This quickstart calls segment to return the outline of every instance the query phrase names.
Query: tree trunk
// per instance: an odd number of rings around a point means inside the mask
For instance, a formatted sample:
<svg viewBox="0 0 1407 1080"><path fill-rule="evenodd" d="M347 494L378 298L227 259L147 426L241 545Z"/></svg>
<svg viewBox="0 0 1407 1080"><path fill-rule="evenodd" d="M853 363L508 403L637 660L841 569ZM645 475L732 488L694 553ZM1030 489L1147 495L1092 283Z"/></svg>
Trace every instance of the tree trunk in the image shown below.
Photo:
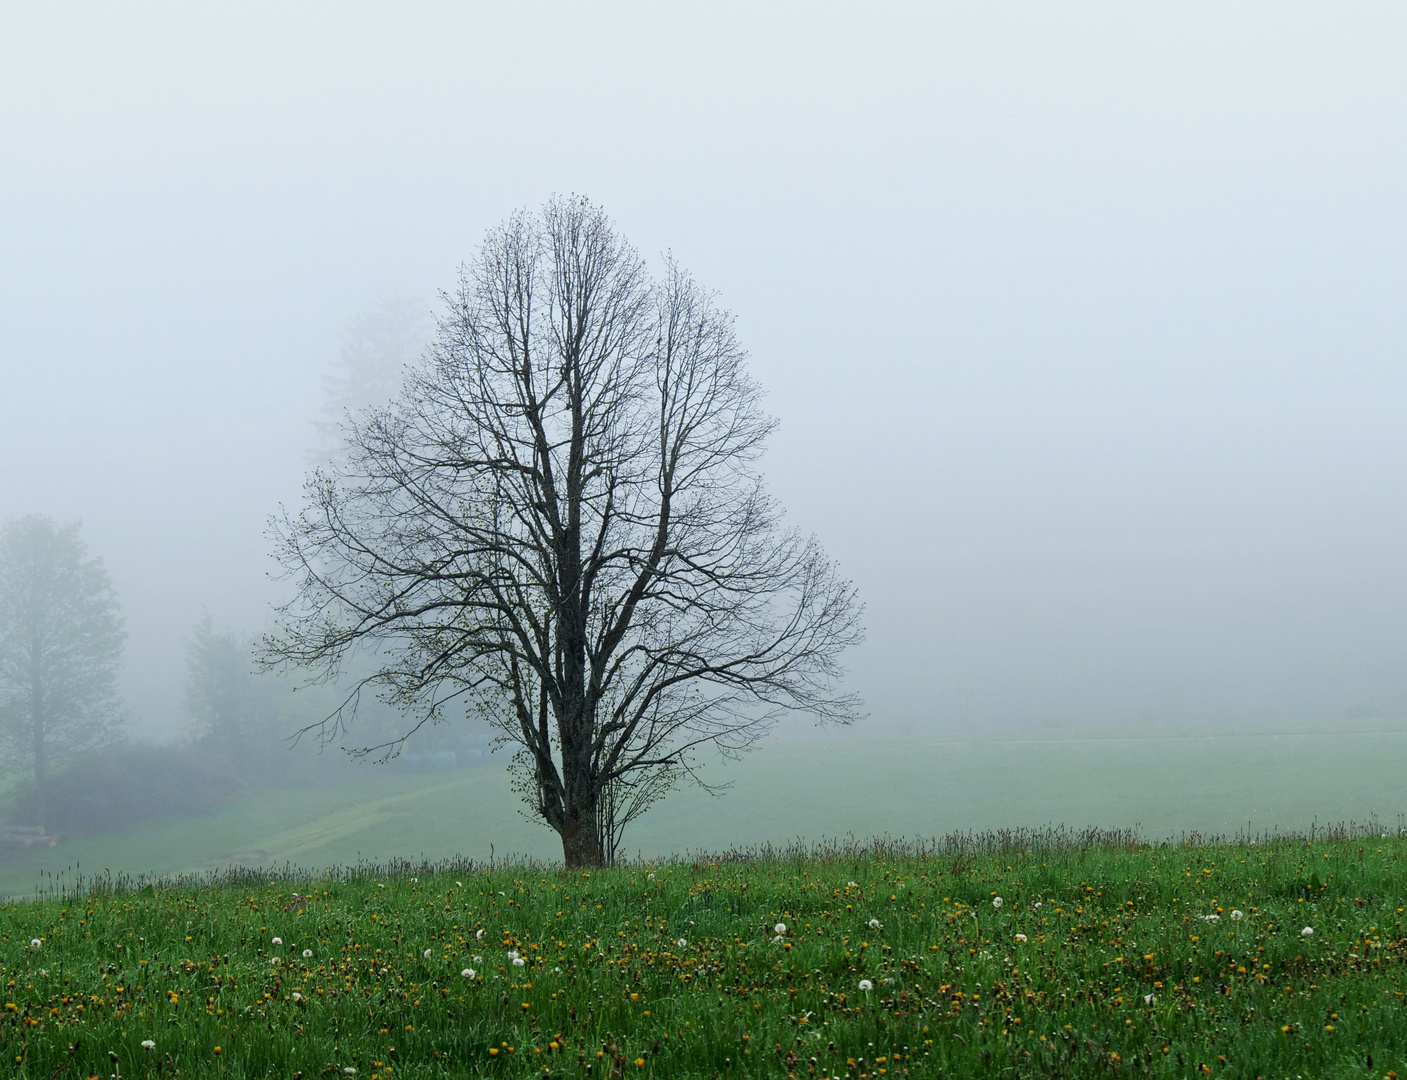
<svg viewBox="0 0 1407 1080"><path fill-rule="evenodd" d="M564 862L567 869L588 868L598 868L605 865L594 811L569 811L568 818L560 832L563 844Z"/></svg>

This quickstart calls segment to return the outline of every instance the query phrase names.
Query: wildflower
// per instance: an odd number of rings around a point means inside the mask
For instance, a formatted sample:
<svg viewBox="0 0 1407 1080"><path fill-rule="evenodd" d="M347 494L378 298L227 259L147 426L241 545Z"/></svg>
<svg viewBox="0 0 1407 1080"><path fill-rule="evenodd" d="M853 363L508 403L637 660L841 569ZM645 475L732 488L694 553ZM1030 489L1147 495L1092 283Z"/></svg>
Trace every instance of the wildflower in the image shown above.
<svg viewBox="0 0 1407 1080"><path fill-rule="evenodd" d="M1041 902L1038 901L1034 903L1033 907L1037 909L1038 909L1042 906Z"/></svg>
<svg viewBox="0 0 1407 1080"><path fill-rule="evenodd" d="M413 877L410 879L412 883L418 883L418 877Z"/></svg>
<svg viewBox="0 0 1407 1080"><path fill-rule="evenodd" d="M1304 937L1308 937L1313 935L1314 932L1311 926L1307 926L1302 929L1301 934Z"/></svg>
<svg viewBox="0 0 1407 1080"><path fill-rule="evenodd" d="M471 968L464 968L461 973L462 977L469 979L475 978L476 972Z"/></svg>
<svg viewBox="0 0 1407 1080"><path fill-rule="evenodd" d="M1149 1006L1153 1005L1156 999L1154 994L1150 993L1145 995L1143 999L1145 1004Z"/></svg>
<svg viewBox="0 0 1407 1080"><path fill-rule="evenodd" d="M1015 936L1015 940L1018 942L1024 942L1027 940L1027 936L1021 933L1017 933Z"/></svg>
<svg viewBox="0 0 1407 1080"><path fill-rule="evenodd" d="M355 1067L348 1066L343 1069L344 1074L351 1076L356 1074L357 1072Z"/></svg>
<svg viewBox="0 0 1407 1080"><path fill-rule="evenodd" d="M521 967L525 966L526 961L521 957L515 957L512 962L515 967Z"/></svg>
<svg viewBox="0 0 1407 1080"><path fill-rule="evenodd" d="M647 875L647 880L654 880L656 875L652 872Z"/></svg>
<svg viewBox="0 0 1407 1080"><path fill-rule="evenodd" d="M272 944L276 946L281 946L283 943L281 937L274 937L272 940Z"/></svg>
<svg viewBox="0 0 1407 1080"><path fill-rule="evenodd" d="M291 997L294 1002L300 1002L304 999L301 993L294 991L291 996Z"/></svg>
<svg viewBox="0 0 1407 1080"><path fill-rule="evenodd" d="M873 983L867 979L861 979L858 984L858 988L864 992L870 992L873 988Z"/></svg>
<svg viewBox="0 0 1407 1080"><path fill-rule="evenodd" d="M879 920L876 918L872 918L869 922L869 927L874 930L879 930L881 925Z"/></svg>
<svg viewBox="0 0 1407 1080"><path fill-rule="evenodd" d="M688 945L687 939L682 937L676 941L676 946L680 948L684 948Z"/></svg>
<svg viewBox="0 0 1407 1080"><path fill-rule="evenodd" d="M994 909L1000 909L1004 902L1001 896L995 896L992 901L992 905Z"/></svg>
<svg viewBox="0 0 1407 1080"><path fill-rule="evenodd" d="M456 886L462 888L463 886L461 881L456 881Z"/></svg>
<svg viewBox="0 0 1407 1080"><path fill-rule="evenodd" d="M847 888L858 888L858 884L854 881L849 881L847 884Z"/></svg>
<svg viewBox="0 0 1407 1080"><path fill-rule="evenodd" d="M142 1041L140 1045L145 1049L149 1051L155 1048L155 1040L147 1039Z"/></svg>
<svg viewBox="0 0 1407 1080"><path fill-rule="evenodd" d="M1234 908L1229 917L1234 921L1239 921L1244 917L1244 913Z"/></svg>
<svg viewBox="0 0 1407 1080"><path fill-rule="evenodd" d="M508 959L513 960L518 959L520 954L515 950L508 950L507 955Z"/></svg>
<svg viewBox="0 0 1407 1080"><path fill-rule="evenodd" d="M1214 923L1219 921L1219 915L1214 913L1202 916L1203 920L1209 923Z"/></svg>
<svg viewBox="0 0 1407 1080"><path fill-rule="evenodd" d="M279 957L275 956L269 960L270 965L277 966L281 962Z"/></svg>
<svg viewBox="0 0 1407 1080"><path fill-rule="evenodd" d="M775 935L781 936L786 934L787 928L785 924L779 921L774 928Z"/></svg>
<svg viewBox="0 0 1407 1080"><path fill-rule="evenodd" d="M425 949L423 953L423 959L428 960L431 958L432 953L432 949Z"/></svg>
<svg viewBox="0 0 1407 1080"><path fill-rule="evenodd" d="M311 949L305 949L302 954L303 958L307 959L312 957L313 953Z"/></svg>
<svg viewBox="0 0 1407 1080"><path fill-rule="evenodd" d="M42 944L41 939L36 938L31 940L30 945L31 949L40 949Z"/></svg>
<svg viewBox="0 0 1407 1080"><path fill-rule="evenodd" d="M485 932L482 928L475 933L476 940L482 940Z"/></svg>

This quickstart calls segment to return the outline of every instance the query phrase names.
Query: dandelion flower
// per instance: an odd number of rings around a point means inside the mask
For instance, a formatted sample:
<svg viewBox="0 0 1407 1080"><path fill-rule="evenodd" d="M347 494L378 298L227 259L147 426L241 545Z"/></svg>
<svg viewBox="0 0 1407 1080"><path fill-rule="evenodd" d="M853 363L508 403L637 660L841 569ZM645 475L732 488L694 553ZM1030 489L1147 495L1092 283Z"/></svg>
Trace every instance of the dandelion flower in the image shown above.
<svg viewBox="0 0 1407 1080"><path fill-rule="evenodd" d="M647 875L647 880L654 880L656 875L652 872Z"/></svg>
<svg viewBox="0 0 1407 1080"><path fill-rule="evenodd" d="M686 938L679 938L676 942L677 947L682 948L686 948L688 943Z"/></svg>
<svg viewBox="0 0 1407 1080"><path fill-rule="evenodd" d="M1230 918L1234 921L1240 921L1244 916L1242 911L1234 909L1230 914Z"/></svg>
<svg viewBox="0 0 1407 1080"><path fill-rule="evenodd" d="M418 883L418 877L413 877L410 879L412 883Z"/></svg>
<svg viewBox="0 0 1407 1080"><path fill-rule="evenodd" d="M423 953L423 959L428 960L431 958L432 953L432 949L425 949Z"/></svg>
<svg viewBox="0 0 1407 1080"><path fill-rule="evenodd" d="M1002 897L997 896L992 899L992 905L994 909L1000 909L1004 902Z"/></svg>
<svg viewBox="0 0 1407 1080"><path fill-rule="evenodd" d="M461 973L462 977L469 979L473 979L476 974L473 968L464 968Z"/></svg>
<svg viewBox="0 0 1407 1080"><path fill-rule="evenodd" d="M283 943L281 937L273 937L272 940L272 944L280 947Z"/></svg>
<svg viewBox="0 0 1407 1080"><path fill-rule="evenodd" d="M155 1048L155 1040L147 1039L142 1041L140 1045L145 1049L149 1051Z"/></svg>
<svg viewBox="0 0 1407 1080"><path fill-rule="evenodd" d="M1019 933L1015 935L1015 940L1018 942L1024 942L1027 940L1027 936L1023 934Z"/></svg>
<svg viewBox="0 0 1407 1080"><path fill-rule="evenodd" d="M775 935L781 936L786 934L787 928L785 924L779 921L774 928Z"/></svg>
<svg viewBox="0 0 1407 1080"><path fill-rule="evenodd" d="M294 1002L300 1002L304 999L300 992L293 992L291 997Z"/></svg>
<svg viewBox="0 0 1407 1080"><path fill-rule="evenodd" d="M1150 1006L1154 1004L1156 999L1154 994L1150 993L1143 996L1144 1004Z"/></svg>
<svg viewBox="0 0 1407 1080"><path fill-rule="evenodd" d="M42 944L41 939L36 938L31 940L30 945L31 949L40 949Z"/></svg>
<svg viewBox="0 0 1407 1080"><path fill-rule="evenodd" d="M1308 937L1313 935L1314 932L1311 926L1307 926L1302 929L1301 934L1304 937Z"/></svg>
<svg viewBox="0 0 1407 1080"><path fill-rule="evenodd" d="M307 959L312 957L313 953L311 949L305 949L302 954L303 958Z"/></svg>
<svg viewBox="0 0 1407 1080"><path fill-rule="evenodd" d="M849 881L847 884L847 888L858 888L858 883L854 881Z"/></svg>
<svg viewBox="0 0 1407 1080"><path fill-rule="evenodd" d="M356 1074L357 1072L356 1068L349 1066L343 1069L344 1074L351 1076Z"/></svg>
<svg viewBox="0 0 1407 1080"><path fill-rule="evenodd" d="M1204 920L1209 923L1214 923L1219 921L1220 916L1214 913L1203 916Z"/></svg>
<svg viewBox="0 0 1407 1080"><path fill-rule="evenodd" d="M475 933L476 940L482 940L485 932L482 928Z"/></svg>
<svg viewBox="0 0 1407 1080"><path fill-rule="evenodd" d="M277 966L281 962L279 957L275 956L269 960L270 965Z"/></svg>
<svg viewBox="0 0 1407 1080"><path fill-rule="evenodd" d="M873 983L867 979L861 979L858 984L858 988L864 992L870 992L873 988Z"/></svg>
<svg viewBox="0 0 1407 1080"><path fill-rule="evenodd" d="M521 967L525 966L526 961L520 957L515 957L513 960L513 965L516 967Z"/></svg>
<svg viewBox="0 0 1407 1080"><path fill-rule="evenodd" d="M868 924L870 928L876 930L880 929L880 921L876 918L872 918Z"/></svg>
<svg viewBox="0 0 1407 1080"><path fill-rule="evenodd" d="M506 956L507 954L508 959L513 960L518 958L520 954L515 950L508 950Z"/></svg>

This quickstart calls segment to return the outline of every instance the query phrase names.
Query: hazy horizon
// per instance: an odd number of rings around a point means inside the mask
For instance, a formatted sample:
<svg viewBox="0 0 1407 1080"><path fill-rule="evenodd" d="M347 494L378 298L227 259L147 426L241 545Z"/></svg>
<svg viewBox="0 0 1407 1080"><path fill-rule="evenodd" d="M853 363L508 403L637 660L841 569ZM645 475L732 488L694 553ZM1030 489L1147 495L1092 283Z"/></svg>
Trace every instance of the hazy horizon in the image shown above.
<svg viewBox="0 0 1407 1080"><path fill-rule="evenodd" d="M352 323L385 302L407 302L428 317L488 228L557 192L589 195L652 262L668 250L732 311L779 428L762 467L793 524L818 536L867 604L868 642L848 659L874 733L1075 725L1333 723L1355 715L1407 716L1407 305L1407 81L1400 72L1407 11L1392 5L1104 5L848 8L810 5L568 8L277 6L12 9L0 17L0 520L36 513L78 520L120 592L130 632L122 688L135 733L166 737L179 727L185 642L198 619L257 632L286 587L272 580L265 521L281 504L297 505L303 473L323 443L327 380Z"/></svg>

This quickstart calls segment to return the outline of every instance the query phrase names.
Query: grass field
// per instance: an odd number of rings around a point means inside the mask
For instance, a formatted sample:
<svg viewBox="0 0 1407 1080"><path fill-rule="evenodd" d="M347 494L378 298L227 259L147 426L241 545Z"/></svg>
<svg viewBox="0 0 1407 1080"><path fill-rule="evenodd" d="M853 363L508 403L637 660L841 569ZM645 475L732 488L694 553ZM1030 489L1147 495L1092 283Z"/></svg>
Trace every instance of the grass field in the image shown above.
<svg viewBox="0 0 1407 1080"><path fill-rule="evenodd" d="M687 862L586 873L464 866L396 875L259 876L127 893L102 889L0 908L5 993L0 1038L12 1076L360 1077L364 1080L443 1076L710 1077L1014 1077L1063 1076L1388 1077L1407 1072L1407 939L1402 928L1407 839L1359 834L1335 839L1213 846L1074 843L1048 834L925 850L823 851L813 858Z"/></svg>
<svg viewBox="0 0 1407 1080"><path fill-rule="evenodd" d="M1355 722L1351 730L1231 733L1173 728L1132 738L1105 731L1042 731L981 737L838 739L805 742L774 740L738 764L708 772L712 780L732 780L732 788L719 797L685 789L649 813L626 838L629 853L645 857L851 835L934 836L950 832L1061 823L1076 827L1137 828L1145 838L1274 830L1308 831L1313 824L1377 819L1395 825L1407 808L1407 734L1398 723ZM406 776L368 765L340 787L310 786L246 795L215 815L165 822L133 832L69 842L0 863L0 896L32 895L37 886L100 872L176 874L239 865L326 867L400 858L488 858L491 850L549 860L561 856L553 835L522 818L499 759L485 766L443 773Z"/></svg>

